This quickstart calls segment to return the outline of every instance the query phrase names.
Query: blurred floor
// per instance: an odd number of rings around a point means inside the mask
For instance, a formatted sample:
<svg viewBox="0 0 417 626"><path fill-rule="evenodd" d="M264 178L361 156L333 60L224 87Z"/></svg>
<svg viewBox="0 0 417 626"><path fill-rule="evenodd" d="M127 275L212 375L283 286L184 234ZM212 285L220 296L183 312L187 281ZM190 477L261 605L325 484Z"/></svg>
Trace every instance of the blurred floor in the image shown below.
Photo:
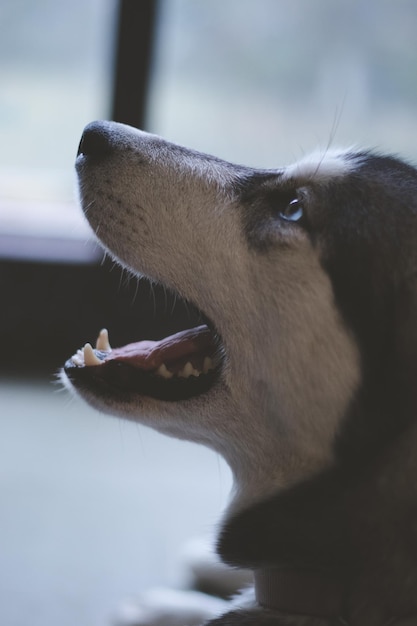
<svg viewBox="0 0 417 626"><path fill-rule="evenodd" d="M181 547L187 538L212 532L226 503L231 482L229 469L217 455L199 446L170 439L138 425L101 415L52 384L20 383L0 380L0 624L4 626L103 626L109 623L122 599L150 586L165 584L176 586L182 582L176 566Z"/></svg>

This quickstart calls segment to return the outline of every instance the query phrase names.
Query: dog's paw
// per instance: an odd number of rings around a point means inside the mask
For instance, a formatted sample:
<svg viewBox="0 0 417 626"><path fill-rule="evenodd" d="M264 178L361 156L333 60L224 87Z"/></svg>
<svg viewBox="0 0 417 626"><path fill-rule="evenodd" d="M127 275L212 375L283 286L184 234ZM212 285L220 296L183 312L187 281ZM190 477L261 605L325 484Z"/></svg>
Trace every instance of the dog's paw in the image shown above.
<svg viewBox="0 0 417 626"><path fill-rule="evenodd" d="M222 563L212 547L212 542L205 538L200 537L189 540L183 547L181 557L182 564L182 569L185 573L187 586L193 589L197 589L213 595L225 598L234 596L242 589L247 587L253 584L253 573L249 570L239 569L230 567Z"/></svg>
<svg viewBox="0 0 417 626"><path fill-rule="evenodd" d="M194 591L182 591L163 588L156 588L147 591L133 600L126 601L122 606L119 614L113 622L114 626L199 626L208 620L218 616L228 610L229 602Z"/></svg>

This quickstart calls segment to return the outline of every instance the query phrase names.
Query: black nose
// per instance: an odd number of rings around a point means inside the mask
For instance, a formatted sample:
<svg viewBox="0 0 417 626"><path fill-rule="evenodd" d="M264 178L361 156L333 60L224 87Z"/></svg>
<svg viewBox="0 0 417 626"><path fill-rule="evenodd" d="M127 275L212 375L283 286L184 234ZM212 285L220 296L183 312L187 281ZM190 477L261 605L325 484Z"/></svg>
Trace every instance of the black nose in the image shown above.
<svg viewBox="0 0 417 626"><path fill-rule="evenodd" d="M85 128L79 144L77 155L83 154L87 156L102 156L110 152L112 148L110 123L106 122L96 121L87 125Z"/></svg>

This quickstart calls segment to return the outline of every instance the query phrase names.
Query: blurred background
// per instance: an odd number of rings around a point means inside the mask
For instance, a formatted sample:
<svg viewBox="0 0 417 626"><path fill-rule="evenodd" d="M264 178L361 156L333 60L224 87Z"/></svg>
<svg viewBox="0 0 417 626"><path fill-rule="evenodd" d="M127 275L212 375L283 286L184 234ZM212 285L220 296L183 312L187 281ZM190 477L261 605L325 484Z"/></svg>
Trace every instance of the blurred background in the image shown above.
<svg viewBox="0 0 417 626"><path fill-rule="evenodd" d="M417 3L409 0L180 0L0 0L0 491L0 623L4 626L97 626L110 623L120 600L154 584L181 584L176 568L180 547L187 537L211 532L227 500L231 480L228 468L216 455L197 446L169 440L142 427L99 415L59 389L54 373L79 346L94 339L101 326L108 326L115 345L144 337L153 338L163 321L166 333L180 329L185 312L179 310L167 321L162 307L156 307L146 285L130 280L106 259L92 240L77 204L73 164L83 125L94 119L105 118L130 123L196 149L247 165L277 167L299 158L312 149L356 145L397 153L416 163L417 107Z"/></svg>

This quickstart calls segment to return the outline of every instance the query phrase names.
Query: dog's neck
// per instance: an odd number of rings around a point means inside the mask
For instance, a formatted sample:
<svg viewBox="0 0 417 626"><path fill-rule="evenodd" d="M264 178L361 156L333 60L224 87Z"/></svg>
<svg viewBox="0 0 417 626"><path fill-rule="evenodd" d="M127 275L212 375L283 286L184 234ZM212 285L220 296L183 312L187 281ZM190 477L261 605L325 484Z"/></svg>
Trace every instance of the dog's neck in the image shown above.
<svg viewBox="0 0 417 626"><path fill-rule="evenodd" d="M233 477L233 485L229 503L225 515L224 521L272 497L306 481L311 476L317 476L322 472L323 468L331 466L334 461L331 451L327 454L321 450L317 453L311 446L295 449L291 448L290 443L284 447L280 440L280 432L272 432L256 441L250 446L242 446L240 441L235 446L229 442L227 447L217 448L231 469Z"/></svg>
<svg viewBox="0 0 417 626"><path fill-rule="evenodd" d="M416 461L413 452L417 445L417 427L413 426L396 441L381 457L364 467L335 468L323 473L315 479L284 491L233 516L226 522L221 533L218 547L220 556L228 563L257 570L282 569L297 571L327 572L332 576L347 581L349 613L354 616L351 623L360 626L379 626L395 615L417 614L417 512Z"/></svg>

